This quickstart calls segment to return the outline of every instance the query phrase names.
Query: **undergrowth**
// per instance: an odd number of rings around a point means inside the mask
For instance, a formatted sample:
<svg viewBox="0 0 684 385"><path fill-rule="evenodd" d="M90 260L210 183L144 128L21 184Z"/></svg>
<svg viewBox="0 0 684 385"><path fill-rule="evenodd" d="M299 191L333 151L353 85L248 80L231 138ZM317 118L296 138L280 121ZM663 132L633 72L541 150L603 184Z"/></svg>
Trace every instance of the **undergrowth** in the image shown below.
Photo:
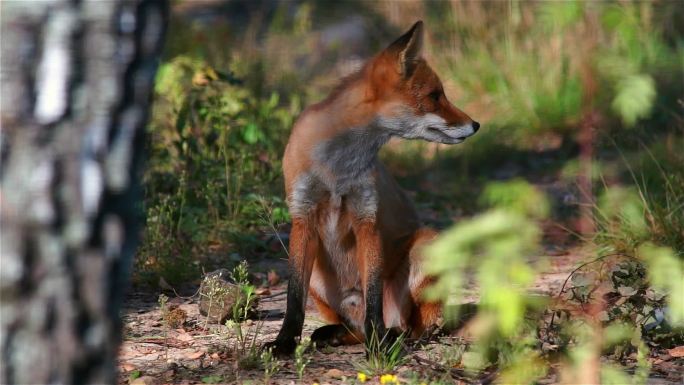
<svg viewBox="0 0 684 385"><path fill-rule="evenodd" d="M265 202L271 208L269 214L274 223L283 223L289 219L282 197L280 159L287 133L299 108L296 98L285 107L277 93L258 97L230 73L222 73L201 60L180 56L161 66L157 79L154 116L150 128L151 158L145 175L147 222L144 242L139 251L138 272L162 275L169 283L177 283L198 276L202 262L196 256L220 252L228 247L237 252L269 251L257 237L256 229L263 224L261 216Z"/></svg>

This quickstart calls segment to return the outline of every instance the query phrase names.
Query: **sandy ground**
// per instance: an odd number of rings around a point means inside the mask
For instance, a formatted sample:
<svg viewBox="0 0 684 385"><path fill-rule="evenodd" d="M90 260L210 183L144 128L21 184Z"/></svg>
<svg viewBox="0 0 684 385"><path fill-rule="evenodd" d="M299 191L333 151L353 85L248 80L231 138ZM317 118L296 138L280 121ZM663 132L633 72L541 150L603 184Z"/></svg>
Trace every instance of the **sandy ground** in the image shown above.
<svg viewBox="0 0 684 385"><path fill-rule="evenodd" d="M225 326L207 323L205 317L199 314L196 296L191 298L171 297L167 306L177 307L186 313L186 320L180 328L170 329L164 326L156 294L147 292L133 292L128 296L123 316L124 324L124 342L121 348L119 364L119 384L199 384L203 383L258 384L264 383L264 371L257 369L239 369L233 351L235 341ZM303 380L299 381L292 359L282 360L280 369L268 382L275 384L320 384L357 383L358 365L364 361L364 351L361 345L347 347L329 348L310 353L311 362L306 368ZM256 346L275 338L281 324L285 306L285 284L281 283L263 290L259 306L259 317L262 321L246 321L242 328L252 335L257 329ZM394 372L402 383L410 383L411 377L432 378L446 377L452 383L470 383L475 381L459 379L458 372L451 377L444 372L444 368L430 364L449 340L425 342L421 347L410 349L406 363ZM557 252L555 256L542 257L547 263L546 271L535 284L532 291L542 294L554 294L558 292L562 283L582 257L577 253ZM650 382L656 384L684 383L681 375L684 371L684 360L655 354L653 360L657 367ZM309 304L304 327L304 337L323 324L315 308ZM285 261L273 261L271 266L278 271L285 271ZM555 375L550 375L542 383L554 383L557 379ZM379 383L378 376L369 379L367 383Z"/></svg>

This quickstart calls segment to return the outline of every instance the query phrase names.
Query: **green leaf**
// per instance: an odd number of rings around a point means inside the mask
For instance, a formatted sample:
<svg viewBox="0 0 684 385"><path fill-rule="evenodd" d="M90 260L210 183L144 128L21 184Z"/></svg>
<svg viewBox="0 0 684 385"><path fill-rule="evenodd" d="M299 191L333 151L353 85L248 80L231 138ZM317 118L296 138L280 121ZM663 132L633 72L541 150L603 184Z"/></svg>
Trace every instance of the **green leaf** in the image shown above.
<svg viewBox="0 0 684 385"><path fill-rule="evenodd" d="M584 13L584 3L577 1L566 1L564 2L549 2L543 3L540 7L540 19L542 24L549 29L557 29L562 30L567 28L578 22L582 17Z"/></svg>
<svg viewBox="0 0 684 385"><path fill-rule="evenodd" d="M129 377L129 381L132 381L140 377L141 375L141 371L139 370L134 370L130 372Z"/></svg>
<svg viewBox="0 0 684 385"><path fill-rule="evenodd" d="M665 247L659 247L652 244L645 244L638 249L638 255L646 261L650 281L655 288L668 292L669 317L673 325L684 325L684 262L675 255L672 249Z"/></svg>
<svg viewBox="0 0 684 385"><path fill-rule="evenodd" d="M617 113L627 127L632 127L638 119L649 117L652 109L656 94L655 82L651 76L646 74L639 74L637 75L630 75L619 81L616 87L616 94L613 100L612 105L613 110Z"/></svg>
<svg viewBox="0 0 684 385"><path fill-rule="evenodd" d="M245 128L242 134L243 139L246 143L251 144L256 144L259 140L262 134L258 127L257 127L255 123L249 123Z"/></svg>
<svg viewBox="0 0 684 385"><path fill-rule="evenodd" d="M544 193L540 191L535 187L522 179L512 179L514 180L503 182L494 182L487 184L480 200L484 205L511 210L519 214L526 215L537 218L543 218L547 216L549 212L549 204Z"/></svg>
<svg viewBox="0 0 684 385"><path fill-rule="evenodd" d="M608 385L618 385L631 384L632 382L630 379L630 377L618 368L612 365L603 365L601 368L601 383Z"/></svg>

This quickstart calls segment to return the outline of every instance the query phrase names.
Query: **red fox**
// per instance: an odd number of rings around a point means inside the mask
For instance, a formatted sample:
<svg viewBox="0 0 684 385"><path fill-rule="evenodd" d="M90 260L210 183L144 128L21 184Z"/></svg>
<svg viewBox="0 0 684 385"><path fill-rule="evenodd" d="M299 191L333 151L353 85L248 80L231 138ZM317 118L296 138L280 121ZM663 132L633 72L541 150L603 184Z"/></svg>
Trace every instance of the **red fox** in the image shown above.
<svg viewBox="0 0 684 385"><path fill-rule="evenodd" d="M433 239L437 233L421 226L415 209L409 199L378 160L378 150L393 136L450 144L460 143L478 131L480 125L448 101L439 78L422 57L423 23L419 20L412 28L372 59L357 73L349 77L323 101L307 108L295 123L284 154L283 167L288 206L292 217L286 314L282 327L275 341L268 344L278 354L291 354L302 332L306 299L309 294L322 315L330 324L314 331L311 339L320 346L361 343L371 334L382 337L389 328L418 336L439 317L442 304L427 302L420 295L431 279L421 271L421 246Z"/></svg>

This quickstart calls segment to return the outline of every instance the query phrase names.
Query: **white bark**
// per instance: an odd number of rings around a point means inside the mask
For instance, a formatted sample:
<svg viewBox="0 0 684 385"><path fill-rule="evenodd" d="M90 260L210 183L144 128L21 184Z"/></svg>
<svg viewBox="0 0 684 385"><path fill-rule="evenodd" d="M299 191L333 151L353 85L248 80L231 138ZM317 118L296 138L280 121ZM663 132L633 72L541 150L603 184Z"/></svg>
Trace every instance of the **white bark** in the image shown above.
<svg viewBox="0 0 684 385"><path fill-rule="evenodd" d="M11 0L0 2L1 31L0 210L1 217L0 310L0 383L14 384L75 383L115 383L115 363L120 337L119 309L127 282L139 230L141 188L138 176L144 150L144 126L148 113L153 83L165 28L168 4L164 1L141 0L119 1L32 1Z"/></svg>

